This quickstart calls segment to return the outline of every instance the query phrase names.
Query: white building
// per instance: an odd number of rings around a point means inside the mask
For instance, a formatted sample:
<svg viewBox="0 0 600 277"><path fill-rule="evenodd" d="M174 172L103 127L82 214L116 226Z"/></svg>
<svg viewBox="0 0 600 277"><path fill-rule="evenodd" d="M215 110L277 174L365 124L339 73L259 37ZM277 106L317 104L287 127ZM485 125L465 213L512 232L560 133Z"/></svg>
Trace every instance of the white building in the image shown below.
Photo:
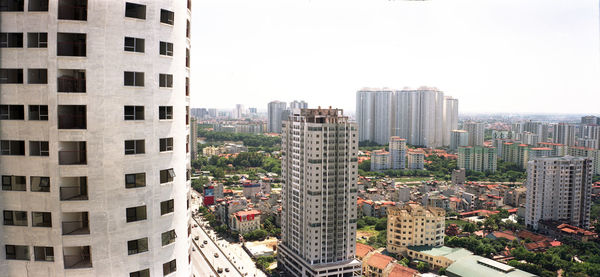
<svg viewBox="0 0 600 277"><path fill-rule="evenodd" d="M282 121L287 119L286 116L287 115L286 110L287 105L286 102L277 101L273 101L268 103L268 123L267 128L268 132L273 133L281 133L281 129Z"/></svg>
<svg viewBox="0 0 600 277"><path fill-rule="evenodd" d="M374 122L375 118L374 111L374 99L372 91L367 89L357 91L356 98L356 113L357 121L359 132L359 141L374 141Z"/></svg>
<svg viewBox="0 0 600 277"><path fill-rule="evenodd" d="M576 146L576 139L575 134L576 132L575 125L571 124L563 123L559 123L552 126L553 131L552 142L554 143L563 144L569 146Z"/></svg>
<svg viewBox="0 0 600 277"><path fill-rule="evenodd" d="M442 145L447 146L451 144L451 131L458 129L458 100L453 98L450 96L444 96L444 120L443 141Z"/></svg>
<svg viewBox="0 0 600 277"><path fill-rule="evenodd" d="M284 122L282 137L282 174L283 186L281 195L282 203L281 224L282 238L278 248L278 264L292 276L359 276L361 272L361 263L355 260L357 205L357 172L358 134L356 124L349 122L340 109L304 109L295 110L289 121Z"/></svg>
<svg viewBox="0 0 600 277"><path fill-rule="evenodd" d="M468 133L468 139L469 141L468 146L483 146L484 138L484 125L483 123L475 122L466 122L464 123L463 124L463 130L466 130Z"/></svg>
<svg viewBox="0 0 600 277"><path fill-rule="evenodd" d="M229 215L230 223L230 228L235 231L242 235L250 232L256 230L260 229L260 211L256 210L244 210L238 211L233 213Z"/></svg>
<svg viewBox="0 0 600 277"><path fill-rule="evenodd" d="M526 211L525 220L526 226L534 229L538 229L538 221L545 220L561 221L579 227L588 228L590 223L591 194L592 182L592 160L583 158L568 156L563 157L541 158L534 160L528 162L527 171Z"/></svg>
<svg viewBox="0 0 600 277"><path fill-rule="evenodd" d="M390 161L389 160L390 165L390 169L404 169L406 166L406 153L407 149L406 144L406 140L396 136L392 136L394 137L390 137L389 143Z"/></svg>
<svg viewBox="0 0 600 277"><path fill-rule="evenodd" d="M0 271L3 276L181 276L191 276L188 259L191 246L188 231L190 212L188 204L190 184L187 180L189 161L189 71L191 2L162 0L133 2L105 0L71 1L30 1L8 1L0 13L2 33L17 33L10 38L13 48L2 48L0 55L0 103L11 111L9 120L0 121L0 171L3 189L0 193L0 208L3 212L4 223L0 228Z"/></svg>
<svg viewBox="0 0 600 277"><path fill-rule="evenodd" d="M451 133L450 145L449 149L455 151L460 147L468 146L469 140L469 134L467 131L463 130L452 130Z"/></svg>
<svg viewBox="0 0 600 277"><path fill-rule="evenodd" d="M374 96L374 116L373 125L374 123L373 141L381 145L388 143L390 137L390 133L392 125L393 107L392 103L392 99L393 91L384 89L384 90L377 91L373 92Z"/></svg>
<svg viewBox="0 0 600 277"><path fill-rule="evenodd" d="M371 165L371 171L377 172L389 169L390 167L390 153L384 150L375 150L371 152L371 161L370 159Z"/></svg>
<svg viewBox="0 0 600 277"><path fill-rule="evenodd" d="M296 109L304 109L308 108L308 104L306 103L308 102L295 100L290 103L289 107L291 110Z"/></svg>
<svg viewBox="0 0 600 277"><path fill-rule="evenodd" d="M425 154L423 150L412 150L414 151L409 151L407 155L407 169L414 169L419 170L424 169L424 166Z"/></svg>

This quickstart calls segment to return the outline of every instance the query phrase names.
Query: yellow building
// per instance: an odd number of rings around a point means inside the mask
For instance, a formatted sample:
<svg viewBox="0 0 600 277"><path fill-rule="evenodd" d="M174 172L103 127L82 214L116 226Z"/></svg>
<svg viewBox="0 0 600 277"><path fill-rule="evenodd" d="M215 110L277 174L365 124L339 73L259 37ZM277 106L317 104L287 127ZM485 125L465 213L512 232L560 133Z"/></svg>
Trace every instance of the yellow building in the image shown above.
<svg viewBox="0 0 600 277"><path fill-rule="evenodd" d="M398 253L406 256L408 246L440 246L444 244L445 212L443 209L432 207L426 207L416 204L408 204L402 207L390 207L387 211L388 216L387 227L387 251L391 253Z"/></svg>
<svg viewBox="0 0 600 277"><path fill-rule="evenodd" d="M233 231L237 231L241 234L245 234L254 230L260 229L260 211L256 210L250 210L248 211L239 211L234 213L230 215L230 227Z"/></svg>

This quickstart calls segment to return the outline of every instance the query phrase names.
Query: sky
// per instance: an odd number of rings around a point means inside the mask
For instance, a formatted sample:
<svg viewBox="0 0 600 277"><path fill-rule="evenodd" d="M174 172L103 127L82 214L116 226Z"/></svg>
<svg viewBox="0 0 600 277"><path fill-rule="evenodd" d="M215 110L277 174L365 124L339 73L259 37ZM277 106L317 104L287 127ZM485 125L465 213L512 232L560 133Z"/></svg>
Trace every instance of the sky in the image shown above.
<svg viewBox="0 0 600 277"><path fill-rule="evenodd" d="M600 113L600 32L598 0L437 0L423 1L381 0L195 0L193 4L191 68L192 107L232 109L238 104L265 110L269 101L306 100L310 107L335 107L354 112L356 91L365 87L398 89L425 86L435 87L458 99L460 113L506 112L511 113Z"/></svg>

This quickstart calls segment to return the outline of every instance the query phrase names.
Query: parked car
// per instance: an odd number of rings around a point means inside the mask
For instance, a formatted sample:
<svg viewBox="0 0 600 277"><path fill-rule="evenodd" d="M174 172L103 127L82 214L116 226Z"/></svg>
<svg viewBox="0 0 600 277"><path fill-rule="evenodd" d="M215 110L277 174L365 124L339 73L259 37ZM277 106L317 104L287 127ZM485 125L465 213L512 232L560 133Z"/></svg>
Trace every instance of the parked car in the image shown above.
<svg viewBox="0 0 600 277"><path fill-rule="evenodd" d="M200 237L196 236L195 235L194 240L199 240L199 238Z"/></svg>
<svg viewBox="0 0 600 277"><path fill-rule="evenodd" d="M217 258L219 257L219 254L218 253L214 253L214 257Z"/></svg>
<svg viewBox="0 0 600 277"><path fill-rule="evenodd" d="M208 243L207 240L204 240L203 243L206 244Z"/></svg>

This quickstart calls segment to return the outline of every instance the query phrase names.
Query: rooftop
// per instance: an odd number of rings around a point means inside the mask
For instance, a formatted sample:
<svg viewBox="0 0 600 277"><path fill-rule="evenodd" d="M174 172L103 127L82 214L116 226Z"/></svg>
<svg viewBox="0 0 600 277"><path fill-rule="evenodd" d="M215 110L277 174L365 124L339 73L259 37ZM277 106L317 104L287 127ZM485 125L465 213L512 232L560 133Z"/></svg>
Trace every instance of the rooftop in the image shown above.
<svg viewBox="0 0 600 277"><path fill-rule="evenodd" d="M473 253L463 248L452 248L445 246L439 246L435 247L431 246L412 246L408 248L414 251L433 256L443 256L451 260L456 261L456 260L469 255L472 255Z"/></svg>
<svg viewBox="0 0 600 277"><path fill-rule="evenodd" d="M360 243L356 243L356 256L361 257L361 258L365 256L370 252L376 249L368 245Z"/></svg>
<svg viewBox="0 0 600 277"><path fill-rule="evenodd" d="M387 265L395 260L395 259L389 256L378 253L375 253L368 259L367 264L370 266L384 270Z"/></svg>
<svg viewBox="0 0 600 277"><path fill-rule="evenodd" d="M456 261L445 270L453 276L470 277L478 277L482 276L489 277L523 277L536 276L536 275L519 270L505 264L498 262L476 255L470 255L462 258Z"/></svg>
<svg viewBox="0 0 600 277"><path fill-rule="evenodd" d="M389 272L388 277L410 277L415 276L419 272L415 270L398 264L394 264L392 270Z"/></svg>

